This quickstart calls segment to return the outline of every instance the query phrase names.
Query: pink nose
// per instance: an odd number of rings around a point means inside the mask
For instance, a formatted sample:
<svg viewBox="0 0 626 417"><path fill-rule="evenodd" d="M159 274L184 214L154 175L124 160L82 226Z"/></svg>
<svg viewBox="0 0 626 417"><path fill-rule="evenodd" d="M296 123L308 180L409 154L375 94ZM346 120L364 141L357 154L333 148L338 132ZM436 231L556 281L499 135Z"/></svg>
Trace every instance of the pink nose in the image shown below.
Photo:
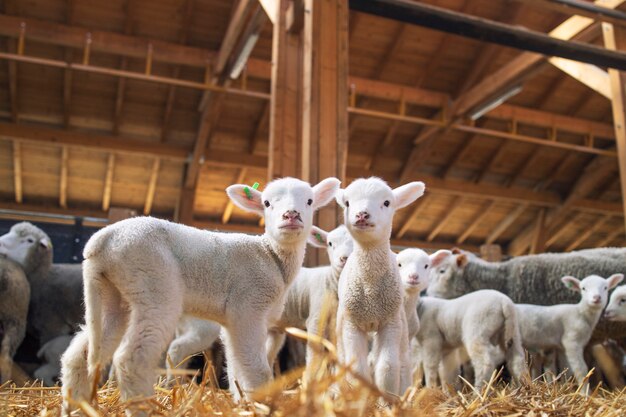
<svg viewBox="0 0 626 417"><path fill-rule="evenodd" d="M595 303L597 303L601 301L601 297L599 295L595 295L592 297L592 301Z"/></svg>
<svg viewBox="0 0 626 417"><path fill-rule="evenodd" d="M298 212L294 210L292 210L285 212L282 216L282 218L285 220L294 220L298 218L299 217L299 213Z"/></svg>
<svg viewBox="0 0 626 417"><path fill-rule="evenodd" d="M410 274L408 278L413 281L418 281L419 279L419 275L415 274Z"/></svg>
<svg viewBox="0 0 626 417"><path fill-rule="evenodd" d="M360 213L356 214L356 217L358 221L363 221L369 219L370 215L366 212L358 212Z"/></svg>
<svg viewBox="0 0 626 417"><path fill-rule="evenodd" d="M344 256L342 256L341 258L340 256L340 260L343 264L344 263L347 261L348 257Z"/></svg>

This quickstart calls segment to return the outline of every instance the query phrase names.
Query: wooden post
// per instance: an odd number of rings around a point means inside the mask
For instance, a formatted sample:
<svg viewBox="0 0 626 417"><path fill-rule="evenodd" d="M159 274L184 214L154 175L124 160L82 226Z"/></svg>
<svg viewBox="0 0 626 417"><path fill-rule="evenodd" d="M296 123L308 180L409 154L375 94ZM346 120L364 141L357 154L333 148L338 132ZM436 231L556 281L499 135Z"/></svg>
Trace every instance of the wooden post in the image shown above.
<svg viewBox="0 0 626 417"><path fill-rule="evenodd" d="M536 254L544 252L546 247L546 209L544 208L540 210L539 215L536 222L535 227L532 243L531 242L530 254Z"/></svg>
<svg viewBox="0 0 626 417"><path fill-rule="evenodd" d="M609 68L609 74L612 96L612 103L613 119L615 131L621 184L621 189L623 206L626 214L626 112L625 114L626 99L624 94L625 76L624 72ZM605 46L609 50L622 50L626 49L626 31L622 28L614 28L612 24L608 23L603 23L602 28ZM626 225L626 215L624 217Z"/></svg>
<svg viewBox="0 0 626 417"><path fill-rule="evenodd" d="M483 260L490 262L498 262L502 260L502 249L500 245L496 244L484 244L480 246L480 255Z"/></svg>

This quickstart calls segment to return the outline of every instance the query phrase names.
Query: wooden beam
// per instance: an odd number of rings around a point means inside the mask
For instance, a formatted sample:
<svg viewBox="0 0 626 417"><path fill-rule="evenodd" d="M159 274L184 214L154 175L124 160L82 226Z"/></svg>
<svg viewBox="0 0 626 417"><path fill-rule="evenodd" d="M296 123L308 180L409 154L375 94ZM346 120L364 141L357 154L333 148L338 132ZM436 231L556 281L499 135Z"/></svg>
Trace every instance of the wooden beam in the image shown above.
<svg viewBox="0 0 626 417"><path fill-rule="evenodd" d="M561 57L608 67L626 70L626 54L605 50L599 47L587 44L568 42L556 37L533 31L527 29L473 16L424 3L405 0L351 0L350 5L354 10L400 21L475 39L542 54Z"/></svg>
<svg viewBox="0 0 626 417"><path fill-rule="evenodd" d="M22 158L21 145L19 141L13 141L13 162L14 184L15 199L16 203L23 203L22 177Z"/></svg>
<svg viewBox="0 0 626 417"><path fill-rule="evenodd" d="M68 129L71 119L71 107L72 89L73 73L71 69L67 68L64 71L63 94L63 127ZM66 22L68 25L72 25L74 20L75 0L68 0L66 4L67 11L66 14ZM65 61L69 63L73 63L73 50L66 48L65 53Z"/></svg>
<svg viewBox="0 0 626 417"><path fill-rule="evenodd" d="M115 154L111 152L108 156L106 173L104 181L104 185L102 201L102 211L106 213L109 210L110 206L112 189L114 173L115 161Z"/></svg>
<svg viewBox="0 0 626 417"><path fill-rule="evenodd" d="M160 158L155 158L152 168L149 183L144 206L143 213L145 215L149 215L151 212L155 194L161 162Z"/></svg>
<svg viewBox="0 0 626 417"><path fill-rule="evenodd" d="M505 180L504 185L510 187L514 185L519 179L523 177L524 173L532 166L535 161L536 157L541 153L539 152L531 152L515 171L516 171L515 175L509 177Z"/></svg>
<svg viewBox="0 0 626 417"><path fill-rule="evenodd" d="M261 115L256 122L254 131L249 141L249 153L253 154L257 153L257 150L262 130L266 128L268 124L269 120L270 109L271 107L269 102L265 102Z"/></svg>
<svg viewBox="0 0 626 417"><path fill-rule="evenodd" d="M609 221L613 218L610 216L601 216L591 227L587 227L571 244L569 244L565 250L565 252L569 252L579 247L583 243L594 233L602 227Z"/></svg>
<svg viewBox="0 0 626 417"><path fill-rule="evenodd" d="M617 227L611 232L603 239L597 243L596 247L605 247L615 240L616 239L617 239L621 234L623 239L624 235L624 231L621 227Z"/></svg>
<svg viewBox="0 0 626 417"><path fill-rule="evenodd" d="M530 250L530 253L533 254L543 253L545 251L546 233L546 223L545 225L547 209L543 208L539 212L535 225L533 239Z"/></svg>
<svg viewBox="0 0 626 417"><path fill-rule="evenodd" d="M413 204L413 209L411 213L407 218L398 231L395 236L396 239L401 239L406 233L410 228L412 224L415 220L421 213L424 209L426 205L425 202L426 197L423 197Z"/></svg>
<svg viewBox="0 0 626 417"><path fill-rule="evenodd" d="M560 239L567 229L570 224L578 221L585 214L580 212L575 214L571 220L566 219L559 224L549 229L548 235L550 236L546 241L546 248L550 247Z"/></svg>
<svg viewBox="0 0 626 417"><path fill-rule="evenodd" d="M553 57L548 59L550 63L583 84L610 100L612 95L609 83L609 77L607 72L594 65L574 61L557 57Z"/></svg>
<svg viewBox="0 0 626 417"><path fill-rule="evenodd" d="M59 205L63 208L67 208L67 199L68 177L68 147L63 145L61 153L61 168L60 172L59 195Z"/></svg>
<svg viewBox="0 0 626 417"><path fill-rule="evenodd" d="M119 135L120 131L120 126L123 107L124 97L126 85L126 78L120 77L117 82L116 97L113 116L113 124L112 131L115 136ZM120 65L120 71L126 71L128 67L128 62L127 58L122 58Z"/></svg>
<svg viewBox="0 0 626 417"><path fill-rule="evenodd" d="M456 243L460 245L464 243L471 235L474 231L489 214L491 210L498 203L495 201L486 201L481 207L476 213L476 214L464 232L457 238Z"/></svg>
<svg viewBox="0 0 626 417"><path fill-rule="evenodd" d="M626 214L626 99L624 89L626 85L625 74L613 69L609 69L610 84L613 96L612 103L612 109L617 147L619 172L620 172L622 200ZM623 50L626 48L626 34L622 28L614 29L612 24L608 23L603 23L602 25L604 42L607 49L614 50L618 49ZM626 215L624 219L626 223Z"/></svg>
<svg viewBox="0 0 626 417"><path fill-rule="evenodd" d="M556 11L562 14L571 15L576 15L588 17L595 20L608 22L619 25L626 25L626 13L608 8L603 6L602 2L594 4L587 1L573 0L516 0L527 4L532 4L548 10Z"/></svg>
<svg viewBox="0 0 626 417"><path fill-rule="evenodd" d="M234 206L233 202L229 199L227 204L223 212L221 221L223 225L229 222L231 217ZM247 174L247 169L242 167L239 171L235 184L240 184L244 183L245 178Z"/></svg>
<svg viewBox="0 0 626 417"><path fill-rule="evenodd" d="M526 204L520 204L515 210L510 213L498 224L487 238L485 243L490 244L494 243L517 219L529 206Z"/></svg>
<svg viewBox="0 0 626 417"><path fill-rule="evenodd" d="M19 119L19 103L18 92L17 69L17 62L9 61L8 64L8 80L9 102L11 114L11 118L14 123L18 123ZM11 40L7 40L9 52L15 52L15 43Z"/></svg>
<svg viewBox="0 0 626 417"><path fill-rule="evenodd" d="M439 234L447 224L454 215L456 210L462 205L464 201L463 197L458 196L453 198L452 202L449 204L443 217L438 221L436 225L429 234L427 238L427 242L432 242Z"/></svg>
<svg viewBox="0 0 626 417"><path fill-rule="evenodd" d="M482 170L482 171L477 174L474 182L479 183L483 182L485 178L491 171L501 156L504 155L507 150L506 143L500 143L495 152L493 152L489 159L489 160Z"/></svg>

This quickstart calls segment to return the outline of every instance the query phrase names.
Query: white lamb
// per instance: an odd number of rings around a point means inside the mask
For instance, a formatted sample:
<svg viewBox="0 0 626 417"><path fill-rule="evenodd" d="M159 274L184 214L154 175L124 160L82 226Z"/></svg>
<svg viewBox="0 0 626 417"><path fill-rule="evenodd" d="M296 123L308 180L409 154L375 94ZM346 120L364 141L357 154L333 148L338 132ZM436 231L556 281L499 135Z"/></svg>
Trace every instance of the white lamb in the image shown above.
<svg viewBox="0 0 626 417"><path fill-rule="evenodd" d="M174 340L171 342L167 351L166 367L168 370L168 378L171 378L171 372L172 366L177 367L186 367L186 358L197 353L202 352L210 348L220 336L221 327L217 322L208 320L201 319L190 316L183 316L180 320L177 326Z"/></svg>
<svg viewBox="0 0 626 417"><path fill-rule="evenodd" d="M49 341L42 346L37 353L37 357L42 361L42 365L34 371L34 377L39 380L43 381L45 386L52 386L56 385L58 377L60 376L61 366L60 360L62 355L69 345L73 337L72 335L61 335Z"/></svg>
<svg viewBox="0 0 626 417"><path fill-rule="evenodd" d="M382 179L372 178L355 180L344 190L337 191L336 200L344 209L344 222L354 241L354 250L341 273L338 290L339 302L337 320L337 338L340 360L347 364L354 364L356 372L366 379L371 378L368 363L368 333L375 332L373 338L375 363L373 372L376 385L382 390L394 394L401 394L410 384L410 371L408 367L408 335L407 322L402 300L403 296L401 280L395 257L390 247L390 240L393 216L396 210L408 205L424 194L425 185L421 182L413 182L392 190Z"/></svg>
<svg viewBox="0 0 626 417"><path fill-rule="evenodd" d="M516 314L515 306L509 298L500 292L492 290L480 290L455 299L449 300L432 297L423 297L420 301L418 308L421 325L417 335L423 363L427 387L436 387L441 362L445 359L443 373L448 377L450 364L457 366L457 353L467 354L475 370L475 386L479 388L488 380L502 357L503 352L510 371L516 380L526 379L527 373ZM465 350L458 351L459 347Z"/></svg>
<svg viewBox="0 0 626 417"><path fill-rule="evenodd" d="M353 249L353 243L352 238L346 228L342 225L328 233L314 226L310 231L309 244L314 246L327 249L330 265L313 268L302 267L293 284L289 289L286 297L285 308L279 324L285 327L290 326L305 329L310 333L317 334L323 309L328 307L330 316L336 316L337 300L337 290L339 277ZM285 334L279 329L272 329L270 333L270 338L268 342L268 359L272 364L285 340ZM315 351L311 345L307 343L306 356L306 364L311 365Z"/></svg>
<svg viewBox="0 0 626 417"><path fill-rule="evenodd" d="M611 321L626 321L626 285L622 285L614 290L611 295L610 300L605 311L604 316L607 319Z"/></svg>
<svg viewBox="0 0 626 417"><path fill-rule="evenodd" d="M339 179L327 178L314 187L298 179L286 178L270 182L262 193L247 185L231 185L226 191L233 202L241 208L265 216L265 233L260 236L211 232L150 217L141 217L124 220L100 230L88 241L84 251L84 271L86 314L86 330L75 337L62 359L63 397L88 400L97 368L106 366L112 358L122 400L152 395L157 364L172 338L181 315L186 314L218 322L222 326L232 392L237 397L235 378L245 393L253 391L271 379L272 374L264 347L270 323L275 322L282 314L284 294L299 270L304 257L306 242L315 210L327 204L338 189Z"/></svg>
<svg viewBox="0 0 626 417"><path fill-rule="evenodd" d="M584 347L588 342L607 302L608 292L622 281L624 276L620 274L615 274L606 279L596 275L591 275L580 281L574 277L566 276L560 280L572 290L581 293L581 301L577 304L561 304L549 306L544 306L528 304L516 304L520 324L520 328L524 347L530 350L549 350L554 349L564 351L567 360L577 382L581 384L588 371L583 355Z"/></svg>

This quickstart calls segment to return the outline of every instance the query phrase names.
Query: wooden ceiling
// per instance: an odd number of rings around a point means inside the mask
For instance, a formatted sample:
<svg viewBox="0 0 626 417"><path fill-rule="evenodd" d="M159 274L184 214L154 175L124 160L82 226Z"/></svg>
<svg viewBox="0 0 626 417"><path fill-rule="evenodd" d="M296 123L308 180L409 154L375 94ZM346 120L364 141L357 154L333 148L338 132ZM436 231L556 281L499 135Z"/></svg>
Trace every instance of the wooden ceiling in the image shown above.
<svg viewBox="0 0 626 417"><path fill-rule="evenodd" d="M187 168L195 155L200 160L193 215L196 226L229 230L259 231L258 219L231 206L223 190L233 182L266 183L272 27L266 22L242 76L226 85L230 89L211 110L200 111L203 94L211 77L210 70L222 52L230 20L237 12L237 1L207 0L0 0L0 207L6 217L19 210L106 218L109 207L126 207L165 218L177 218ZM349 26L350 136L347 169L348 181L360 176L377 175L394 184L417 178L426 181L428 193L416 204L396 214L394 243L434 248L461 245L473 250L483 243L499 243L511 254L527 253L539 218L545 215L547 250L556 251L608 245L623 246L626 241L610 101L537 55L351 11ZM506 0L428 0L440 7L548 33L571 16L530 3ZM466 121L441 130L442 118L463 117L476 95L521 84L521 92L473 123ZM596 22L575 37L579 40L602 46L600 27ZM207 143L198 150L198 137L204 135Z"/></svg>

